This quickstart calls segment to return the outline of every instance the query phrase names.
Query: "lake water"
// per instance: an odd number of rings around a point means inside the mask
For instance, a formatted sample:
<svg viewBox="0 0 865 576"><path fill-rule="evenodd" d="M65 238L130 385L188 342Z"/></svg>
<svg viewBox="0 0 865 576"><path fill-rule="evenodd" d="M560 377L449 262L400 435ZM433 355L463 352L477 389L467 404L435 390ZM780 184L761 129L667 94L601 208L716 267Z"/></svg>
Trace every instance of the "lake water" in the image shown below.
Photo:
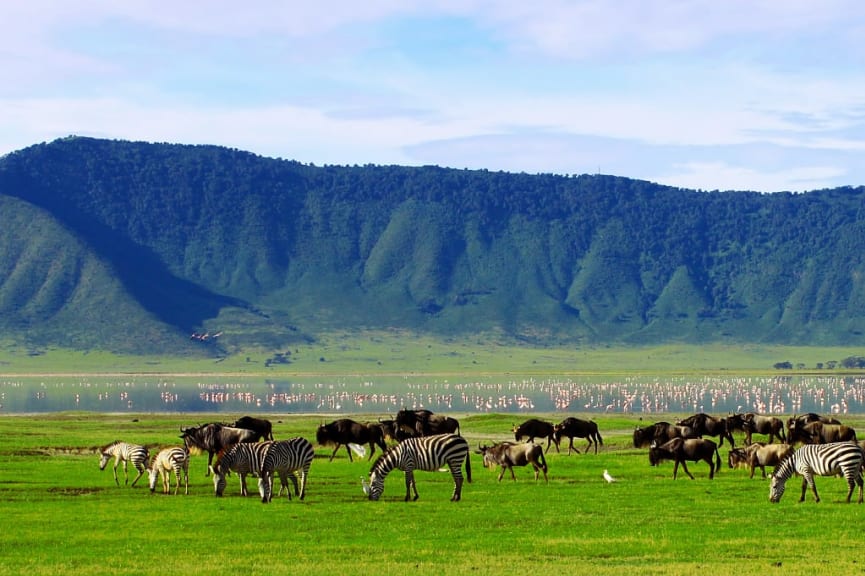
<svg viewBox="0 0 865 576"><path fill-rule="evenodd" d="M315 378L193 377L139 377L117 378L53 377L0 377L0 414L40 413L72 410L119 413L163 412L224 412L232 414L316 413L329 414L393 414L401 408L424 408L443 413L525 413L540 412L585 413L628 413L703 412L715 414L744 411L780 414L810 412L829 414L865 414L865 376L826 376L755 377L730 375L674 378L650 376L595 377L505 376L476 379L417 377L319 377Z"/></svg>

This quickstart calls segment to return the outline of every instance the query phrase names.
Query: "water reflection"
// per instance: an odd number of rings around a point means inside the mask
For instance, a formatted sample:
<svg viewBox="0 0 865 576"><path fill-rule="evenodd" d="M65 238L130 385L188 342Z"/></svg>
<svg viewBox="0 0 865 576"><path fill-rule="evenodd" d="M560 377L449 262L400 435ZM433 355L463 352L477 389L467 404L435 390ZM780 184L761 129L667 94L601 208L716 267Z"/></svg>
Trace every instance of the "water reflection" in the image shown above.
<svg viewBox="0 0 865 576"><path fill-rule="evenodd" d="M0 414L33 413L73 410L112 412L350 413L393 413L402 408L424 408L441 412L565 412L644 413L687 412L726 413L736 411L784 414L810 411L836 414L865 413L865 376L826 376L778 377L720 376L665 378L649 376L597 377L505 377L467 380L412 377L320 378L271 379L214 377L200 378L7 378L0 381Z"/></svg>

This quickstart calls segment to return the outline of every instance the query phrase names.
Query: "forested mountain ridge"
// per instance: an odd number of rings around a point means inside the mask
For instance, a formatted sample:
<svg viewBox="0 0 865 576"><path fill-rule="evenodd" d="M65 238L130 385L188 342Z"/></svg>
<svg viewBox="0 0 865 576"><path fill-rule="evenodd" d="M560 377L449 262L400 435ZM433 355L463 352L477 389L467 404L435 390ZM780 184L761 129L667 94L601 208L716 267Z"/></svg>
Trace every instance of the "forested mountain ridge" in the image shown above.
<svg viewBox="0 0 865 576"><path fill-rule="evenodd" d="M560 176L395 166L311 166L220 147L113 141L72 137L33 146L0 159L0 338L77 348L153 353L201 350L188 334L223 332L216 349L234 351L251 345L277 348L330 329L397 328L454 337L483 333L541 343L763 342L832 345L865 343L865 187L799 193L697 192L612 176Z"/></svg>

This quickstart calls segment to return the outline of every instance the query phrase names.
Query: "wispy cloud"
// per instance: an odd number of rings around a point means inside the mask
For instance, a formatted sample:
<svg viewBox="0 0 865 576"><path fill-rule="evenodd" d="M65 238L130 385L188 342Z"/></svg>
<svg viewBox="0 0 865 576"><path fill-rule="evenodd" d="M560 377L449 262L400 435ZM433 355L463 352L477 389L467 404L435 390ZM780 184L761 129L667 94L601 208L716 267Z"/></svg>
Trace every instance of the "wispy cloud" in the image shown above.
<svg viewBox="0 0 865 576"><path fill-rule="evenodd" d="M98 0L70 3L38 0L0 5L0 64L5 74L0 90L0 154L72 133L124 139L222 144L266 155L317 163L429 164L511 171L569 173L604 172L700 189L802 190L865 183L858 156L865 145L865 50L860 40L865 29L865 8L857 1L650 1L544 0L533 3L488 0L257 2L254 7L222 1L128 3Z"/></svg>

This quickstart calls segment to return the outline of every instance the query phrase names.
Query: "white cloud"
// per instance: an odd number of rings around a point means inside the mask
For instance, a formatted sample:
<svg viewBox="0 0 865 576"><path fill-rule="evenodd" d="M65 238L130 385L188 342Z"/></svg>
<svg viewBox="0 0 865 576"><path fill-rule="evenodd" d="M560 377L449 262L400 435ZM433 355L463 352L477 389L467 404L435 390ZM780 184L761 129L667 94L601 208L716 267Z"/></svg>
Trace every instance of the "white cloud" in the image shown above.
<svg viewBox="0 0 865 576"><path fill-rule="evenodd" d="M0 153L73 133L125 139L219 144L312 163L420 163L533 172L606 172L697 188L798 189L865 182L858 156L865 147L865 49L859 40L865 27L865 8L852 1L689 0L605 1L391 0L304 3L264 0L253 7L220 1L126 3L109 0L84 0L73 3L36 0L0 4L0 63L6 80L0 88Z"/></svg>

